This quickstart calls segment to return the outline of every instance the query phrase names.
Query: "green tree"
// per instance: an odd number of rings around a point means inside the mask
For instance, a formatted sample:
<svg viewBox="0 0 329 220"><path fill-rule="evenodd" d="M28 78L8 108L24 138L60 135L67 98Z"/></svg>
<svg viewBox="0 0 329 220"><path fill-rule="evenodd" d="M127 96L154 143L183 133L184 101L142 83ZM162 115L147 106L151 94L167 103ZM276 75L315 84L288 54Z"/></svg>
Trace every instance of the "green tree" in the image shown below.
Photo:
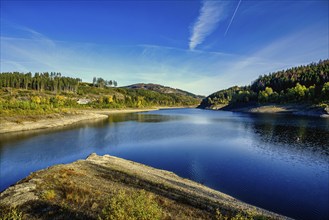
<svg viewBox="0 0 329 220"><path fill-rule="evenodd" d="M264 103L270 101L271 101L271 97L273 94L273 89L269 87L266 87L264 91L260 91L258 95L258 101Z"/></svg>
<svg viewBox="0 0 329 220"><path fill-rule="evenodd" d="M329 101L329 82L326 82L323 87L321 91L321 96L322 100Z"/></svg>

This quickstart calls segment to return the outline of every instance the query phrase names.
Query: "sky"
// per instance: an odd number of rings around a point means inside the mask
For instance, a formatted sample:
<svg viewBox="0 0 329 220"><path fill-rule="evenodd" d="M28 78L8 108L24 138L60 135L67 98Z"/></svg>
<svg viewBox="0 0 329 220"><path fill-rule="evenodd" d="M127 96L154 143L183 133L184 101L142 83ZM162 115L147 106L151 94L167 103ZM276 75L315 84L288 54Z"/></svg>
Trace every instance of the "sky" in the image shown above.
<svg viewBox="0 0 329 220"><path fill-rule="evenodd" d="M155 83L185 90L202 95L206 95L236 85L247 85L261 75L326 59L329 57L329 15L329 0L322 0L274 0L198 1L192 0L176 1L172 0L152 1L123 0L119 1L59 0L31 1L1 0L0 14L0 44L0 72L61 72L64 76L78 77L87 82L92 82L93 77L116 80L119 86L123 86L138 83Z"/></svg>

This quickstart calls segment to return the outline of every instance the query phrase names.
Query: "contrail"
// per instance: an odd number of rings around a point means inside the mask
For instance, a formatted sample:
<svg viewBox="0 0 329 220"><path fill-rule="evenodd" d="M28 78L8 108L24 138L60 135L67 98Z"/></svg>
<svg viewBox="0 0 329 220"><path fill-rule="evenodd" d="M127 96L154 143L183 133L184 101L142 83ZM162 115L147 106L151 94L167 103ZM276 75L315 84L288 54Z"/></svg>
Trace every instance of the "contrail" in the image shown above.
<svg viewBox="0 0 329 220"><path fill-rule="evenodd" d="M225 32L224 36L226 36L226 35L228 31L235 16L240 4L242 0L240 0L234 12L229 24Z"/></svg>

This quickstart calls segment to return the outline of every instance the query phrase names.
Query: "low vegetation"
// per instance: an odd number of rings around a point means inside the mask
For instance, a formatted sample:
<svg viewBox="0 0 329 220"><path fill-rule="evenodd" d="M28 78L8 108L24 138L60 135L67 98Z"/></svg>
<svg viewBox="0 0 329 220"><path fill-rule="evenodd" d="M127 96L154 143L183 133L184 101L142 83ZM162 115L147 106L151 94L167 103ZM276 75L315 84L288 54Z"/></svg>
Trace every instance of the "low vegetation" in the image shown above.
<svg viewBox="0 0 329 220"><path fill-rule="evenodd" d="M0 220L20 220L22 219L23 213L20 211L15 207L8 206L3 204L0 204Z"/></svg>
<svg viewBox="0 0 329 220"><path fill-rule="evenodd" d="M197 96L189 93L183 93L179 91L168 93L139 88L116 88L117 82L114 80L107 81L101 78L94 78L94 83L84 83L79 79L64 77L59 73L37 73L32 77L31 73L0 73L0 122L9 122L22 123L26 121L33 121L50 117L73 115L77 114L81 110L106 109L123 109L136 108L140 109L158 107L167 107L194 106L198 105L201 99Z"/></svg>
<svg viewBox="0 0 329 220"><path fill-rule="evenodd" d="M37 73L32 77L32 73L19 73L15 72L11 73L0 73L0 116L21 115L43 115L64 112L69 112L75 109L107 109L130 108L143 108L167 106L186 106L197 105L200 101L200 97L189 93L183 93L177 90L177 92L167 93L145 89L137 88L116 88L117 82L114 80L107 81L100 78L94 78L94 83L83 83L80 79L76 79L68 77L64 77L59 73Z"/></svg>
<svg viewBox="0 0 329 220"><path fill-rule="evenodd" d="M274 103L278 104L293 103L307 103L313 105L317 105L321 104L326 107L328 106L329 102L329 60L325 60L317 63L313 63L309 65L297 67L272 73L267 75L261 76L250 85L241 87L236 86L216 92L203 99L199 107L202 108L211 108L224 105L239 106L246 104L259 104Z"/></svg>
<svg viewBox="0 0 329 220"><path fill-rule="evenodd" d="M102 210L101 217L98 218L101 220L120 220L118 219L127 220L132 220L136 219L141 220L160 220L162 216L162 211L161 207L160 207L152 194L148 193L144 190L137 190L129 194L123 190L119 190L110 200L106 206Z"/></svg>

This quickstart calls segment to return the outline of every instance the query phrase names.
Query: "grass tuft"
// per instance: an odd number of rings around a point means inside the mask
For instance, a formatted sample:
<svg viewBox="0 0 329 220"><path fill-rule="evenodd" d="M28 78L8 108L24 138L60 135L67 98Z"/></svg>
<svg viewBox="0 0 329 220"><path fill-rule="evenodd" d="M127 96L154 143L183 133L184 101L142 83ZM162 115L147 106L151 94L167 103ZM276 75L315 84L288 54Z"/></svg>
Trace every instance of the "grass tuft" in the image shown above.
<svg viewBox="0 0 329 220"><path fill-rule="evenodd" d="M153 195L149 193L147 193L143 190L135 191L128 194L125 190L121 190L111 198L108 204L102 211L102 216L99 217L99 220L131 220L135 219L144 220L154 220L161 219L162 215L162 210L156 201Z"/></svg>
<svg viewBox="0 0 329 220"><path fill-rule="evenodd" d="M45 190L42 195L42 197L46 200L50 201L55 199L56 195L55 191L52 189L48 190Z"/></svg>

